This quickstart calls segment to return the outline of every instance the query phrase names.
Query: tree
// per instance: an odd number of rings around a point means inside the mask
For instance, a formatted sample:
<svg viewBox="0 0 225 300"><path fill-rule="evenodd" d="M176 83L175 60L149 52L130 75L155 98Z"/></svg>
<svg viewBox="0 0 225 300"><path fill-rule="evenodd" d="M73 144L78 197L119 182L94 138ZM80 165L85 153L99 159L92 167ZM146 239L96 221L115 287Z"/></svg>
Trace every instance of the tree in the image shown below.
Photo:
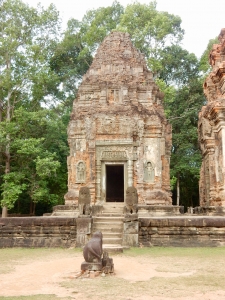
<svg viewBox="0 0 225 300"><path fill-rule="evenodd" d="M64 34L63 40L57 46L54 54L50 61L50 67L57 75L59 79L57 93L57 97L64 101L66 98L68 103L71 107L71 103L76 96L77 86L80 82L82 76L86 73L92 62L94 53L107 34L108 35L115 28L119 22L121 14L123 13L123 7L115 0L111 6L107 7L101 7L95 10L89 10L84 16L81 22L74 19L68 20L67 29Z"/></svg>
<svg viewBox="0 0 225 300"><path fill-rule="evenodd" d="M174 89L171 94L170 101L166 101L165 106L168 119L171 124L173 129L172 142L171 169L172 188L174 193L173 198L174 204L186 206L197 206L199 203L198 187L200 164L201 166L201 156L198 143L198 134L197 130L198 114L205 100L202 90L202 81L198 77L198 72L195 77L189 78L189 82L178 89ZM180 195L182 196L180 202ZM177 196L175 200L175 195Z"/></svg>
<svg viewBox="0 0 225 300"><path fill-rule="evenodd" d="M138 2L136 2L127 6L124 12L121 16L120 22L117 28L119 30L124 31L129 33L134 44L145 56L149 67L154 73L157 73L165 68L161 62L162 57L166 57L164 51L168 46L175 45L181 41L183 37L184 32L181 27L181 21L180 17L170 14L167 12L160 12L156 10L157 5L156 0L147 4L141 4Z"/></svg>
<svg viewBox="0 0 225 300"><path fill-rule="evenodd" d="M57 41L58 35L58 13L52 4L46 11L40 6L36 9L32 8L19 0L4 0L1 6L0 35L0 68L1 72L0 79L0 122L5 124L5 129L9 129L16 110L21 106L34 109L40 108L41 102L47 101L48 90L51 85L56 79L55 74L51 70L46 63L51 55ZM1 160L5 167L3 179L3 185L7 186L10 177L11 167L11 141L10 130L6 133L4 146L1 146ZM9 202L5 200L7 196L3 190L2 197L3 195L2 204L5 205ZM5 212L7 207L2 211Z"/></svg>
<svg viewBox="0 0 225 300"><path fill-rule="evenodd" d="M30 112L21 107L15 111L14 116L10 123L4 122L0 123L1 135L1 144L7 143L6 137L10 132L11 160L11 172L4 175L4 180L2 184L3 197L2 202L8 209L12 209L16 201L23 199L24 203L30 201L30 214L35 214L35 205L40 202L55 205L60 202L60 198L62 199L66 189L66 183L67 173L65 161L68 150L66 139L66 130L67 120L64 124L61 117L52 110L42 109L36 112Z"/></svg>
<svg viewBox="0 0 225 300"><path fill-rule="evenodd" d="M63 41L59 44L51 61L51 67L59 76L61 81L66 89L66 93L74 97L76 88L82 76L87 70L92 62L92 58L103 39L113 30L124 31L129 33L134 44L145 56L149 67L154 73L158 73L164 69L164 64L166 60L166 53L169 52L170 57L173 50L169 51L169 46L174 45L180 42L183 36L183 31L181 28L181 18L165 12L159 12L156 8L156 2L150 2L148 5L137 2L127 6L125 9L115 0L111 6L107 7L101 7L95 10L89 10L84 16L81 22L71 18L68 24Z"/></svg>
<svg viewBox="0 0 225 300"><path fill-rule="evenodd" d="M197 58L194 54L189 52L178 45L166 46L163 52L160 62L163 67L158 74L160 79L162 79L167 85L174 86L178 88L189 84L191 78L198 78L199 74L199 63Z"/></svg>

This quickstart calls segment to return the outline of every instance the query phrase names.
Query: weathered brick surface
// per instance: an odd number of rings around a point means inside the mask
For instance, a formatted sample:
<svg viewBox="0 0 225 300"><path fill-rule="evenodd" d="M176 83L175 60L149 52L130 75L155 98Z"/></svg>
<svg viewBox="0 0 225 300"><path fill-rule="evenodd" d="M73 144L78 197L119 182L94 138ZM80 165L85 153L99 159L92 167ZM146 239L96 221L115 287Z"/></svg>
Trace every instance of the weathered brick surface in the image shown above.
<svg viewBox="0 0 225 300"><path fill-rule="evenodd" d="M205 80L203 87L207 102L205 106L203 106L199 114L198 134L199 138L199 142L203 158L200 175L200 205L203 207L225 207L225 157L224 153L225 141L225 129L224 125L225 117L225 28L223 28L218 38L219 38L220 44L214 44L209 56L209 62L212 67L212 71ZM225 212L223 208L222 212Z"/></svg>
<svg viewBox="0 0 225 300"><path fill-rule="evenodd" d="M82 186L87 186L90 190L92 203L102 204L107 201L106 174L106 165L115 164L123 166L124 172L124 191L131 186L136 186L138 193L138 199L139 203L172 205L170 187L169 164L172 140L172 128L165 116L163 105L163 94L154 81L153 75L148 69L144 57L133 45L128 33L112 32L103 42L97 51L92 64L87 72L83 77L82 83L79 87L77 97L74 101L70 122L68 128L68 140L70 148L70 154L67 159L68 169L68 192L65 196L65 204L77 204L79 191Z"/></svg>
<svg viewBox="0 0 225 300"><path fill-rule="evenodd" d="M76 219L72 218L67 218L59 217L61 218L47 217L31 217L25 218L4 218L0 219L0 248L9 247L68 247L76 245Z"/></svg>
<svg viewBox="0 0 225 300"><path fill-rule="evenodd" d="M165 217L163 218L139 218L139 244L146 246L173 246L188 247L199 246L197 247L206 246L225 246L225 217Z"/></svg>
<svg viewBox="0 0 225 300"><path fill-rule="evenodd" d="M79 218L49 217L30 217L28 218L8 218L0 219L0 248L9 247L60 247L81 246L86 242L87 234L90 235L90 228L86 226L84 230L80 230L85 227L81 224L89 222L90 220L83 220ZM189 246L225 246L225 217L185 217L169 217L139 218L139 232L137 232L137 237L139 244L146 246L178 246L182 247ZM133 243L136 247L137 242ZM130 238L128 235L124 238ZM77 235L78 228L78 237Z"/></svg>

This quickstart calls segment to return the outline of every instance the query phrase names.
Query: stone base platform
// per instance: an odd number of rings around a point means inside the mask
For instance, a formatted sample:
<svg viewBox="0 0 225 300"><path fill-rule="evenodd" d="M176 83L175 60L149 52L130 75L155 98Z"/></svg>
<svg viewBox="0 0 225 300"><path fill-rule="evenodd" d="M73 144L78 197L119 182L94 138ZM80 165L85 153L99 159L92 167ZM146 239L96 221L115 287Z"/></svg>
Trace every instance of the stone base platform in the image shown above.
<svg viewBox="0 0 225 300"><path fill-rule="evenodd" d="M225 207L219 206L208 206L206 207L202 206L200 207L201 206L193 208L193 213L197 215L215 216L225 216Z"/></svg>
<svg viewBox="0 0 225 300"><path fill-rule="evenodd" d="M131 222L126 222L127 235L137 234L138 242L138 246L143 246L148 247L155 246L204 247L210 247L225 246L225 216L203 216L194 214L190 215L185 214L178 216L138 217L138 233L136 233L136 228L132 226ZM79 222L81 218L59 217L9 217L7 218L0 218L0 248L13 247L47 247L51 248L58 247L63 247L67 248L74 247L78 247L79 233L82 234L79 230ZM104 252L109 245L103 245ZM118 249L118 245L115 245L115 249ZM134 237L134 235L126 238ZM120 247L121 250L125 247ZM86 235L88 239L89 234Z"/></svg>
<svg viewBox="0 0 225 300"><path fill-rule="evenodd" d="M140 205L139 203L138 208L138 216L141 217L148 217L167 216L181 215L184 211L184 207L182 206L164 205Z"/></svg>
<svg viewBox="0 0 225 300"><path fill-rule="evenodd" d="M83 262L81 265L81 270L84 271L88 271L86 270L93 271L101 271L103 267L103 266L102 262Z"/></svg>
<svg viewBox="0 0 225 300"><path fill-rule="evenodd" d="M62 216L73 217L75 218L79 216L79 210L78 205L58 205L53 207L53 211L51 215L57 217L57 216L62 217Z"/></svg>

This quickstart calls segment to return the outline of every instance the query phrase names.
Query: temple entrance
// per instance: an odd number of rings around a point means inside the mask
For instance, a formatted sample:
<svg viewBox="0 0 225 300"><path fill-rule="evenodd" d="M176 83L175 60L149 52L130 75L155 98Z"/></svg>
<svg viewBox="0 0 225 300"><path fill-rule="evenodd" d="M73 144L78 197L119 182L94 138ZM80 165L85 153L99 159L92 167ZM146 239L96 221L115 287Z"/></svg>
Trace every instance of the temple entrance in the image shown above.
<svg viewBox="0 0 225 300"><path fill-rule="evenodd" d="M106 202L124 202L124 165L106 165Z"/></svg>

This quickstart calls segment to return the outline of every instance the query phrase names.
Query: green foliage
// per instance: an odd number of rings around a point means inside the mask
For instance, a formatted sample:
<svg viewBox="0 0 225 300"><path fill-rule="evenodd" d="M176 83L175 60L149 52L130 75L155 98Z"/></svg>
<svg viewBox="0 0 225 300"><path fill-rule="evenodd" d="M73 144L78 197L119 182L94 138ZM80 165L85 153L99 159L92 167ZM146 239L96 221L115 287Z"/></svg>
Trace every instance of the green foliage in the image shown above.
<svg viewBox="0 0 225 300"><path fill-rule="evenodd" d="M6 205L8 208L12 208L15 201L26 195L32 202L45 202L54 205L61 199L63 199L63 195L66 191L66 181L67 177L66 164L66 157L68 152L68 148L66 140L66 129L67 123L64 124L58 115L52 110L43 109L36 112L29 112L21 107L15 111L9 127L9 122L1 122L0 126L2 134L2 140L6 145L8 133L10 134L11 156L12 160L11 165L11 173L2 176L2 205ZM59 176L56 174L60 172Z"/></svg>
<svg viewBox="0 0 225 300"><path fill-rule="evenodd" d="M147 60L149 68L156 73L164 69L164 66L161 62L161 58L165 56L164 52L166 47L170 45L176 44L180 42L183 36L183 31L180 26L181 25L181 21L180 17L170 14L166 12L161 12L157 11L156 6L156 0L147 4L143 4L136 2L127 6L124 12L121 16L120 22L117 28L118 30L127 32L129 33L134 44L145 56Z"/></svg>
<svg viewBox="0 0 225 300"><path fill-rule="evenodd" d="M66 138L61 141L64 146L63 150L59 150L56 141L52 145L51 150L47 149L48 130L51 122L56 123L58 118L57 114L41 108L42 103L54 103L56 87L59 82L58 76L49 66L49 61L54 52L60 37L58 13L54 6L50 5L46 10L39 5L36 9L31 7L19 0L5 0L1 5L0 34L0 67L1 71L0 78L0 165L1 205L11 209L15 203L26 198L33 202L42 201L58 201L63 191L59 189L66 189L60 184L56 184L56 180L51 180L60 168L65 173L59 160L63 160L66 156L63 151L67 151ZM60 136L60 130L66 131L66 125L58 120L58 131ZM59 186L56 190L58 194L52 191L55 185Z"/></svg>
<svg viewBox="0 0 225 300"><path fill-rule="evenodd" d="M171 46L165 47L162 54L161 63L163 67L159 72L159 77L165 81L167 85L174 85L178 87L189 83L190 78L196 77L199 73L199 65L198 61L196 57L193 53L189 53L187 50L183 49L178 45L173 45Z"/></svg>
<svg viewBox="0 0 225 300"><path fill-rule="evenodd" d="M2 193L3 198L2 201L2 206L6 206L8 209L13 208L14 204L18 198L19 196L26 188L27 187L25 183L21 184L21 182L24 178L23 179L23 174L15 172L10 172L9 174L5 174L3 177L3 181L4 179L1 189L2 187L3 192Z"/></svg>
<svg viewBox="0 0 225 300"><path fill-rule="evenodd" d="M173 129L172 155L171 158L171 177L179 178L181 194L181 204L185 206L194 206L198 205L198 189L199 173L201 162L201 154L199 149L198 140L197 124L198 122L198 114L205 100L202 90L202 81L196 77L189 80L189 84L183 86L177 90L173 101L166 103L167 110L169 113L168 117ZM176 193L176 186L173 186L174 197Z"/></svg>
<svg viewBox="0 0 225 300"><path fill-rule="evenodd" d="M106 7L101 7L95 10L89 10L85 15L82 20L80 31L84 45L90 47L90 52L93 53L95 52L99 45L103 40L110 32L116 28L120 21L121 15L123 14L124 8L117 1L113 1L112 6Z"/></svg>
<svg viewBox="0 0 225 300"><path fill-rule="evenodd" d="M209 41L206 49L202 55L200 59L200 67L199 67L202 72L203 72L203 76L206 77L209 73L211 71L211 67L209 63L209 54L212 49L213 44L218 44L219 42L218 38L213 38L215 39L210 39Z"/></svg>
<svg viewBox="0 0 225 300"><path fill-rule="evenodd" d="M101 42L102 42L106 35L116 28L124 8L115 0L111 6L107 7L101 7L95 10L88 10L81 22L74 19L69 20L68 23L67 29L64 34L63 40L58 44L50 61L50 68L58 77L58 82L56 96L66 103L64 99L73 100L76 95L77 85L92 63L93 55Z"/></svg>
<svg viewBox="0 0 225 300"><path fill-rule="evenodd" d="M157 11L157 5L155 1L144 4L135 2L124 8L117 0L110 6L87 11L81 22L74 19L69 20L66 31L61 35L59 31L60 25L57 9L52 4L45 10L40 5L36 8L30 7L20 0L6 0L1 3L0 37L0 179L1 205L21 212L24 207L31 207L29 212L34 213L35 206L50 206L63 202L63 196L67 189L67 172L66 159L68 151L66 130L71 110L72 102L76 95L78 85L91 64L94 55L99 45L108 34L114 30L128 32L134 44L144 55L149 68L153 71L158 85L165 95L164 100L165 113L173 128L173 136L171 164L171 186L176 196L176 183L179 178L181 194L181 204L189 206L198 202L198 182L201 157L198 147L197 130L198 111L205 102L202 90L202 82L204 77L209 71L208 55L213 43L217 43L217 39L210 41L199 62L194 54L188 52L179 45L184 33L180 17L164 12Z"/></svg>

